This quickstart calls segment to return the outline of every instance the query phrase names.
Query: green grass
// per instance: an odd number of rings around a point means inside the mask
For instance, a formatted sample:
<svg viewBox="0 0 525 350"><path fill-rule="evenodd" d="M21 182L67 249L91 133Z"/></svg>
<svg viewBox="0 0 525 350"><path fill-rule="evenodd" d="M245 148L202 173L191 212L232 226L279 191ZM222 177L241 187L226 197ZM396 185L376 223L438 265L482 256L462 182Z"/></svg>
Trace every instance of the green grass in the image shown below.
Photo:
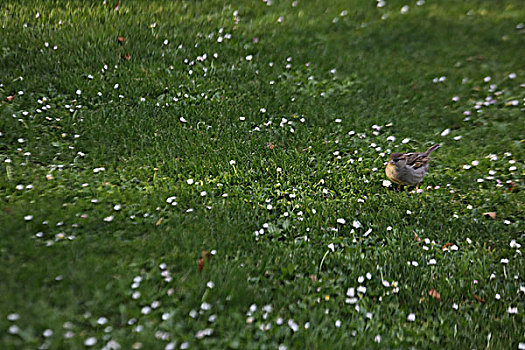
<svg viewBox="0 0 525 350"><path fill-rule="evenodd" d="M83 348L96 338L94 348L153 349L204 348L272 349L383 348L516 348L525 342L525 265L520 246L525 244L524 229L525 52L524 9L520 1L428 1L423 5L392 0L379 9L374 1L272 1L271 7L262 1L124 1L116 12L116 1L6 1L0 5L0 316L0 341L3 349ZM443 146L433 155L431 170L418 191L397 192L383 185L383 168L390 152L423 150L438 141ZM210 252L200 273L198 266L203 251ZM495 211L495 220L483 215ZM440 298L428 295L435 288Z"/></svg>

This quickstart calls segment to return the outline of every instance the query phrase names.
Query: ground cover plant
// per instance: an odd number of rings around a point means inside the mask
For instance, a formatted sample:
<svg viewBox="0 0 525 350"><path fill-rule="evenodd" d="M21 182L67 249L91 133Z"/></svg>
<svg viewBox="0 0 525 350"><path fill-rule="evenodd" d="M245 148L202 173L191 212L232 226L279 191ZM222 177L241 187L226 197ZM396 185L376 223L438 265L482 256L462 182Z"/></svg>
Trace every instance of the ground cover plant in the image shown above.
<svg viewBox="0 0 525 350"><path fill-rule="evenodd" d="M0 5L0 296L0 340L3 349L47 348L160 349L223 348L241 349L416 348L525 348L525 265L522 257L524 204L525 10L520 1L354 1L31 1L6 1ZM383 174L390 152L422 151L436 142L443 146L433 154L430 171L420 187L398 192Z"/></svg>

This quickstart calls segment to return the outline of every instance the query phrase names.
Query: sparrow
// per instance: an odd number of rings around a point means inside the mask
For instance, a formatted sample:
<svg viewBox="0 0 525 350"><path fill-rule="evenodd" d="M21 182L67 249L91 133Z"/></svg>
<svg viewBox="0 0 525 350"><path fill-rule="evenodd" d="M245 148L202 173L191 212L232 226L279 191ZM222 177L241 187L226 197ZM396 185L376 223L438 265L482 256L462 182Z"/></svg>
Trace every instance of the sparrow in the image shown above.
<svg viewBox="0 0 525 350"><path fill-rule="evenodd" d="M418 153L393 153L390 155L390 159L386 167L385 172L388 178L393 182L401 186L401 188L406 185L406 186L417 185L422 181L429 168L430 154L441 146L439 144L435 144L424 152Z"/></svg>

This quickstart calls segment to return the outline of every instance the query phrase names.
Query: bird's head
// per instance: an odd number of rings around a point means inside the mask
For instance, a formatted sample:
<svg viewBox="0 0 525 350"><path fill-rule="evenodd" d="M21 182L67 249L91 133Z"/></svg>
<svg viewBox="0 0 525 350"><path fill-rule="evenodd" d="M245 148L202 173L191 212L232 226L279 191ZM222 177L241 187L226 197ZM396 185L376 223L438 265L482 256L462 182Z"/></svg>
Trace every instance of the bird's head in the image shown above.
<svg viewBox="0 0 525 350"><path fill-rule="evenodd" d="M391 155L390 153L390 158L389 163L394 165L398 163L402 158L403 154L401 153L392 153Z"/></svg>

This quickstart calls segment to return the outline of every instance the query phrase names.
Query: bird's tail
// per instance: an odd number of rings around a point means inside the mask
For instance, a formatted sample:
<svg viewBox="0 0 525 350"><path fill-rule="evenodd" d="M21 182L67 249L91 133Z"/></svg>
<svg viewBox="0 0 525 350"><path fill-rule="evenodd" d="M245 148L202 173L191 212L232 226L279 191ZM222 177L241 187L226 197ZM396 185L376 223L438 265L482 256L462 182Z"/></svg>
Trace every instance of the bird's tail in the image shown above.
<svg viewBox="0 0 525 350"><path fill-rule="evenodd" d="M437 150L437 149L442 146L439 144L435 144L425 151L426 156L427 155L430 155L433 151Z"/></svg>

